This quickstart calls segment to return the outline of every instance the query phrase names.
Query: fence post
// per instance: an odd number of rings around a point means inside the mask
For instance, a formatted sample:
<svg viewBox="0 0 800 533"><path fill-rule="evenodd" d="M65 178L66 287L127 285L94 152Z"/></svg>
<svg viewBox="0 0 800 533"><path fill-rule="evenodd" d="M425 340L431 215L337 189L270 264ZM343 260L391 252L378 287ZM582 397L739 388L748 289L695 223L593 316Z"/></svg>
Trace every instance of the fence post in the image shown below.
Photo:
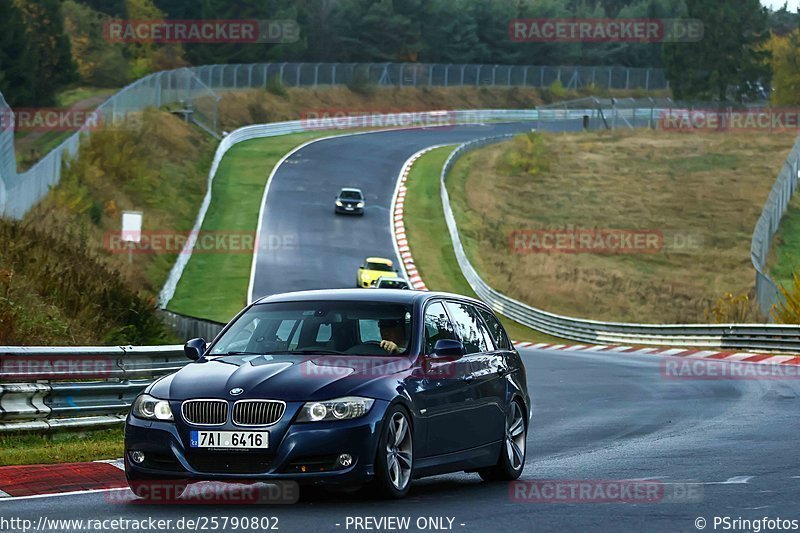
<svg viewBox="0 0 800 533"><path fill-rule="evenodd" d="M301 71L304 64L305 63L299 63L296 68L296 81L295 86L298 87L300 86L301 75Z"/></svg>
<svg viewBox="0 0 800 533"><path fill-rule="evenodd" d="M313 86L315 89L318 85L319 73L319 69L321 65L320 63L319 63L315 65Z"/></svg>

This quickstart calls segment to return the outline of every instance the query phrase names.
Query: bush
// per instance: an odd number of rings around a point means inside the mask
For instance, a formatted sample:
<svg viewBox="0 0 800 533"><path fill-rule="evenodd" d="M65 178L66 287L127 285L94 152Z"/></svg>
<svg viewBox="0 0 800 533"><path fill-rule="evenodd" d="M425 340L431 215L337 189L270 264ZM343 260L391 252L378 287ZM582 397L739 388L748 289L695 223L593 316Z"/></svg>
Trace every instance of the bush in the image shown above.
<svg viewBox="0 0 800 533"><path fill-rule="evenodd" d="M535 131L515 136L512 140L509 149L504 152L500 159L498 166L498 171L509 176L535 176L543 172L547 172L551 169L552 156L547 153L545 142L542 136Z"/></svg>
<svg viewBox="0 0 800 533"><path fill-rule="evenodd" d="M786 302L775 305L771 311L771 315L777 323L786 324L800 324L800 275L796 271L792 275L792 283L788 289L782 286L778 287Z"/></svg>
<svg viewBox="0 0 800 533"><path fill-rule="evenodd" d="M352 78L350 82L347 86L353 92L366 96L371 96L375 91L377 87L370 79L369 74L368 67L359 67L354 70Z"/></svg>
<svg viewBox="0 0 800 533"><path fill-rule="evenodd" d="M126 285L119 273L110 267L88 247L86 233L82 228L59 228L49 232L34 229L25 223L0 220L0 240L5 244L0 249L0 344L108 343L113 344L159 344L169 341L169 336L155 309L153 301L142 297Z"/></svg>
<svg viewBox="0 0 800 533"><path fill-rule="evenodd" d="M750 294L744 293L735 296L731 293L725 293L722 297L717 299L715 303L708 309L704 313L705 322L720 324L757 322L758 314L755 303Z"/></svg>
<svg viewBox="0 0 800 533"><path fill-rule="evenodd" d="M270 77L267 82L266 87L266 91L271 94L285 98L288 97L288 92L280 76L276 74Z"/></svg>

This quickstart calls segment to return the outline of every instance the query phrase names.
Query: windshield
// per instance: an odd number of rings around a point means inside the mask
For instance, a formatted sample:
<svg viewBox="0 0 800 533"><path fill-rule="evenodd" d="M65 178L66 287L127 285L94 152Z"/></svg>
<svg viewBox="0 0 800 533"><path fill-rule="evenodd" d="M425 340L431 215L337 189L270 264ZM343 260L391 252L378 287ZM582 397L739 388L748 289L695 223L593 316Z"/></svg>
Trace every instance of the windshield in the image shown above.
<svg viewBox="0 0 800 533"><path fill-rule="evenodd" d="M243 354L270 354L274 353L305 354L310 353L368 355L382 356L389 355L402 355L408 352L408 341L412 323L411 306L370 302L347 302L313 301L309 302L268 303L255 305L237 320L227 332L216 342L211 351L211 355Z"/></svg>
<svg viewBox="0 0 800 533"><path fill-rule="evenodd" d="M368 270L380 271L389 272L395 272L392 266L381 263L373 262L367 262L364 267Z"/></svg>
<svg viewBox="0 0 800 533"><path fill-rule="evenodd" d="M360 200L362 197L360 193L355 191L342 191L340 194L340 199L355 200Z"/></svg>
<svg viewBox="0 0 800 533"><path fill-rule="evenodd" d="M406 282L402 280L380 280L377 287L381 288L398 289L406 288L407 286Z"/></svg>

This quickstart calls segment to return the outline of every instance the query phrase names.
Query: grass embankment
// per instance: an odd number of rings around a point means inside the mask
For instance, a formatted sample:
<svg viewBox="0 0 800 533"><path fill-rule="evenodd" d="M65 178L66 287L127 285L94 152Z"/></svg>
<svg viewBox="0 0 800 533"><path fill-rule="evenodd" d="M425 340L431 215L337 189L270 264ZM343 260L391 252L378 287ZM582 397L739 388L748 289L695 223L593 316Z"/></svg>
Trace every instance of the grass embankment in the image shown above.
<svg viewBox="0 0 800 533"><path fill-rule="evenodd" d="M521 136L513 141L480 149L459 160L447 185L463 240L473 264L494 288L532 305L558 313L595 319L643 322L700 322L720 320L758 320L753 304L719 302L724 294L746 295L752 292L754 282L749 253L751 233L770 189L795 139L792 133L765 135L749 133L685 133L654 131L617 131ZM567 229L651 230L664 236L656 253L516 253L509 239L515 230L561 231Z"/></svg>
<svg viewBox="0 0 800 533"><path fill-rule="evenodd" d="M22 172L28 169L72 135L76 131L65 131L57 129L48 131L15 131L15 151L18 167L18 171ZM78 111L90 111L94 109L117 90L116 89L85 87L76 87L64 91L57 95L55 108L65 111L69 110Z"/></svg>
<svg viewBox="0 0 800 533"><path fill-rule="evenodd" d="M471 109L530 109L542 104L588 96L658 96L661 92L643 93L639 91L592 91L584 89L578 91L562 89L519 87L382 87L371 86L354 88L343 86L322 86L318 88L290 88L271 84L268 90L256 90L222 91L219 112L221 128L227 131L249 124L294 120L313 116L314 112L332 114L336 112L347 113L365 112L374 113L384 112Z"/></svg>
<svg viewBox="0 0 800 533"><path fill-rule="evenodd" d="M789 206L780 223L778 232L774 240L768 261L769 273L773 280L788 289L792 288L792 272L800 272L800 195L795 194L790 202Z"/></svg>
<svg viewBox="0 0 800 533"><path fill-rule="evenodd" d="M439 179L442 167L455 146L436 148L425 154L416 161L411 170L407 182L407 194L404 206L404 222L409 243L414 260L422 278L429 289L477 297L464 277L457 263L444 217L439 188ZM557 342L561 340L523 326L509 318L500 316L502 321L510 336L515 340L542 342Z"/></svg>
<svg viewBox="0 0 800 533"><path fill-rule="evenodd" d="M177 254L134 253L130 263L124 250L112 244L111 238L119 236L122 210L144 211L144 230L167 234L190 229L205 190L206 175L213 152L213 142L192 127L167 113L152 110L123 125L95 132L81 147L77 158L63 171L61 183L19 223L3 222L0 252L0 344L149 344L175 341L171 334L164 330L154 310L155 299Z"/></svg>
<svg viewBox="0 0 800 533"><path fill-rule="evenodd" d="M123 456L123 434L121 428L117 428L83 433L62 433L50 435L11 435L0 437L0 466L34 464L48 464L91 461L106 459L116 459Z"/></svg>

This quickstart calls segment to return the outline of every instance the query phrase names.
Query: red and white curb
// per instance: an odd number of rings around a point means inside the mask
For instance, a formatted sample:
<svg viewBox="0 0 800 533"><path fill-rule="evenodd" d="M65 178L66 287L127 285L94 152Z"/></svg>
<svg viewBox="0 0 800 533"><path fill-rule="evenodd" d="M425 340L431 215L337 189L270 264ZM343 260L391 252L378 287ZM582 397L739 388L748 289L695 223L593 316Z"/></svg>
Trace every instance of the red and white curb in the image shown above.
<svg viewBox="0 0 800 533"><path fill-rule="evenodd" d="M417 290L428 290L417 269L409 246L404 223L404 207L407 190L406 183L412 166L421 156L430 151L447 145L436 145L424 149L411 156L403 165L397 183L391 210L392 216L392 228L394 241L398 256L402 262L402 267L413 288Z"/></svg>
<svg viewBox="0 0 800 533"><path fill-rule="evenodd" d="M514 341L515 348L525 348L538 350L566 352L603 353L634 355L668 356L693 359L716 360L732 362L743 362L776 365L800 365L800 356L788 354L764 354L745 352L729 352L714 350L700 350L684 348L639 347L629 346L589 345L571 345Z"/></svg>
<svg viewBox="0 0 800 533"><path fill-rule="evenodd" d="M122 459L92 462L30 465L6 466L0 467L0 502L10 499L43 497L48 495L81 494L93 492L125 489L128 487L123 470Z"/></svg>

